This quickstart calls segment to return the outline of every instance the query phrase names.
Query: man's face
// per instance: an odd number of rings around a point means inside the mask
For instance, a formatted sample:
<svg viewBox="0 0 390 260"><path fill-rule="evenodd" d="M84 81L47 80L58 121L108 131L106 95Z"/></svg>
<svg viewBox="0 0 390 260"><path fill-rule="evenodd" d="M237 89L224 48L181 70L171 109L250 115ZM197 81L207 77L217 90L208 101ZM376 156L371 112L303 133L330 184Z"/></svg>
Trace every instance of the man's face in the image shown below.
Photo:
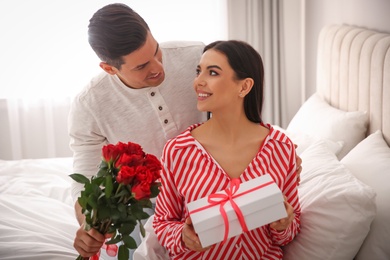
<svg viewBox="0 0 390 260"><path fill-rule="evenodd" d="M106 71L111 74L116 74L121 80L124 84L131 88L140 89L138 88L152 87L160 85L163 81L165 77L162 61L162 53L159 45L150 32L148 32L147 38L145 44L135 51L123 57L125 63L121 66L120 70L110 66L112 70L111 73L101 66Z"/></svg>

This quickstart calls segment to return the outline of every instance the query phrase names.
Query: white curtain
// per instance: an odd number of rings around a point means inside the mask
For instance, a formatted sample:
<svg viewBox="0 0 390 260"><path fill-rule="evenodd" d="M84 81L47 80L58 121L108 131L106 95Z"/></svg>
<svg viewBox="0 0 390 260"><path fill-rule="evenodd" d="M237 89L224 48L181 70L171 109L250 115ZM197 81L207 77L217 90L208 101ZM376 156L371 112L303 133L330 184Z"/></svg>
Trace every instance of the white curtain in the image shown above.
<svg viewBox="0 0 390 260"><path fill-rule="evenodd" d="M209 42L227 38L226 23L226 0L201 0L193 1L171 0L167 1L153 0L128 0L124 1L104 0L87 1L69 0L20 0L18 1L0 1L0 30L2 38L0 42L0 57L4 60L0 64L0 158L4 160L71 156L67 131L67 119L71 98L96 74L101 71L98 59L88 44L87 37L88 22L93 13L106 4L120 2L127 4L140 14L148 23L155 38L159 41L184 40Z"/></svg>
<svg viewBox="0 0 390 260"><path fill-rule="evenodd" d="M263 115L262 117L265 122L280 125L285 125L287 121L286 114L287 107L285 106L286 102L284 54L283 53L284 48L283 15L283 1L279 0L228 0L228 35L229 39L236 39L245 41L252 45L260 54L263 59L265 74L265 90L263 110Z"/></svg>
<svg viewBox="0 0 390 260"><path fill-rule="evenodd" d="M9 98L0 100L0 116L2 123L0 130L0 141L1 147L0 154L0 158L5 159L18 159L56 157L64 157L71 156L71 152L69 148L69 138L67 132L67 118L70 106L71 98L36 98L32 99L24 98Z"/></svg>

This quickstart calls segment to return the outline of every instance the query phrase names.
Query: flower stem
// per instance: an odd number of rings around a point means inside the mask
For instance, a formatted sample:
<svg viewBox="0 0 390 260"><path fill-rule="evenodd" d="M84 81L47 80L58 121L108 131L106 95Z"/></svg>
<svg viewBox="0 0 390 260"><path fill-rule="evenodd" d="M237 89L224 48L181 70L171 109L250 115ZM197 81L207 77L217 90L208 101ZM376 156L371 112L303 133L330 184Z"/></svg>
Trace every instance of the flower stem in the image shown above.
<svg viewBox="0 0 390 260"><path fill-rule="evenodd" d="M144 227L141 221L139 220L138 219L139 224L140 232L143 238L144 237L145 237L146 232Z"/></svg>
<svg viewBox="0 0 390 260"><path fill-rule="evenodd" d="M82 260L87 259L89 258L85 258L80 255L78 255L78 257L74 260Z"/></svg>

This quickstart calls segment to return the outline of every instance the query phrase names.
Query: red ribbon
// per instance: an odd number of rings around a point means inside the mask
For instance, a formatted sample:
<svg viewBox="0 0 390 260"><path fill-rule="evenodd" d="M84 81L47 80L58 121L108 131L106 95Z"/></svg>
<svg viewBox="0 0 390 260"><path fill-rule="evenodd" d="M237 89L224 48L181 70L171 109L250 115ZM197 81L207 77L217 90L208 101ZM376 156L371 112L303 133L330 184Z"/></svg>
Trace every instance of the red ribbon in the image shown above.
<svg viewBox="0 0 390 260"><path fill-rule="evenodd" d="M229 223L227 215L224 206L228 200L230 202L236 214L243 231L243 232L247 232L248 230L245 220L244 216L238 205L235 203L233 199L259 189L260 189L273 183L273 181L271 181L250 189L238 194L236 194L240 186L241 181L237 178L230 180L230 187L226 188L225 193L220 193L212 194L208 196L208 201L209 205L195 209L189 213L192 214L214 206L219 204L220 208L219 209L223 219L225 225L225 229L224 238L222 243L226 243L229 231Z"/></svg>
<svg viewBox="0 0 390 260"><path fill-rule="evenodd" d="M102 249L105 249L108 256L109 256L113 257L117 255L118 250L118 246L115 244L108 244L108 246L105 242L102 247ZM101 250L98 250L100 251L89 259L90 260L99 260L100 258Z"/></svg>
<svg viewBox="0 0 390 260"><path fill-rule="evenodd" d="M233 197L239 188L240 184L240 180L236 178L237 179L232 179L230 182L230 188L225 189L225 194L221 193L217 194L213 194L209 195L208 200L209 204L214 205L220 204L219 210L223 218L225 226L225 229L223 242L224 244L227 240L228 235L229 231L229 223L227 215L224 206L228 200L230 202L236 214L243 231L247 233L248 229L246 225L245 219L242 213L242 212L236 203L234 202Z"/></svg>

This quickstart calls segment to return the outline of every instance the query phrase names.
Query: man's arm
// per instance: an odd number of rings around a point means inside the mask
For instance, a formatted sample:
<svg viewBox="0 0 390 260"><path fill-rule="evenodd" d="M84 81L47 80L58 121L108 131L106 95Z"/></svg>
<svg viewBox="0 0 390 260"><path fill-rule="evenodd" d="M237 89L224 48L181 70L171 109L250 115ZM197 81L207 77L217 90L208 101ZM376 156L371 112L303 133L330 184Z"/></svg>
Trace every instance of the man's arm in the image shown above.
<svg viewBox="0 0 390 260"><path fill-rule="evenodd" d="M85 216L82 213L82 208L78 202L79 201L76 201L74 206L75 210L75 212L76 218L80 226L84 223Z"/></svg>
<svg viewBox="0 0 390 260"><path fill-rule="evenodd" d="M91 110L87 108L85 104L76 98L73 102L68 120L68 130L70 138L70 146L73 153L73 169L74 173L79 173L89 178L97 173L99 164L101 160L101 147L106 144L106 138L99 134L99 129L96 122L91 119L95 118L90 112ZM83 188L82 184L73 181L71 189L72 193L72 198L74 202L75 216L80 226L76 233L73 246L82 257L90 257L96 254L100 250L106 238L96 230L92 229L87 232L84 228L84 221L85 217L82 213L82 209L77 200Z"/></svg>

